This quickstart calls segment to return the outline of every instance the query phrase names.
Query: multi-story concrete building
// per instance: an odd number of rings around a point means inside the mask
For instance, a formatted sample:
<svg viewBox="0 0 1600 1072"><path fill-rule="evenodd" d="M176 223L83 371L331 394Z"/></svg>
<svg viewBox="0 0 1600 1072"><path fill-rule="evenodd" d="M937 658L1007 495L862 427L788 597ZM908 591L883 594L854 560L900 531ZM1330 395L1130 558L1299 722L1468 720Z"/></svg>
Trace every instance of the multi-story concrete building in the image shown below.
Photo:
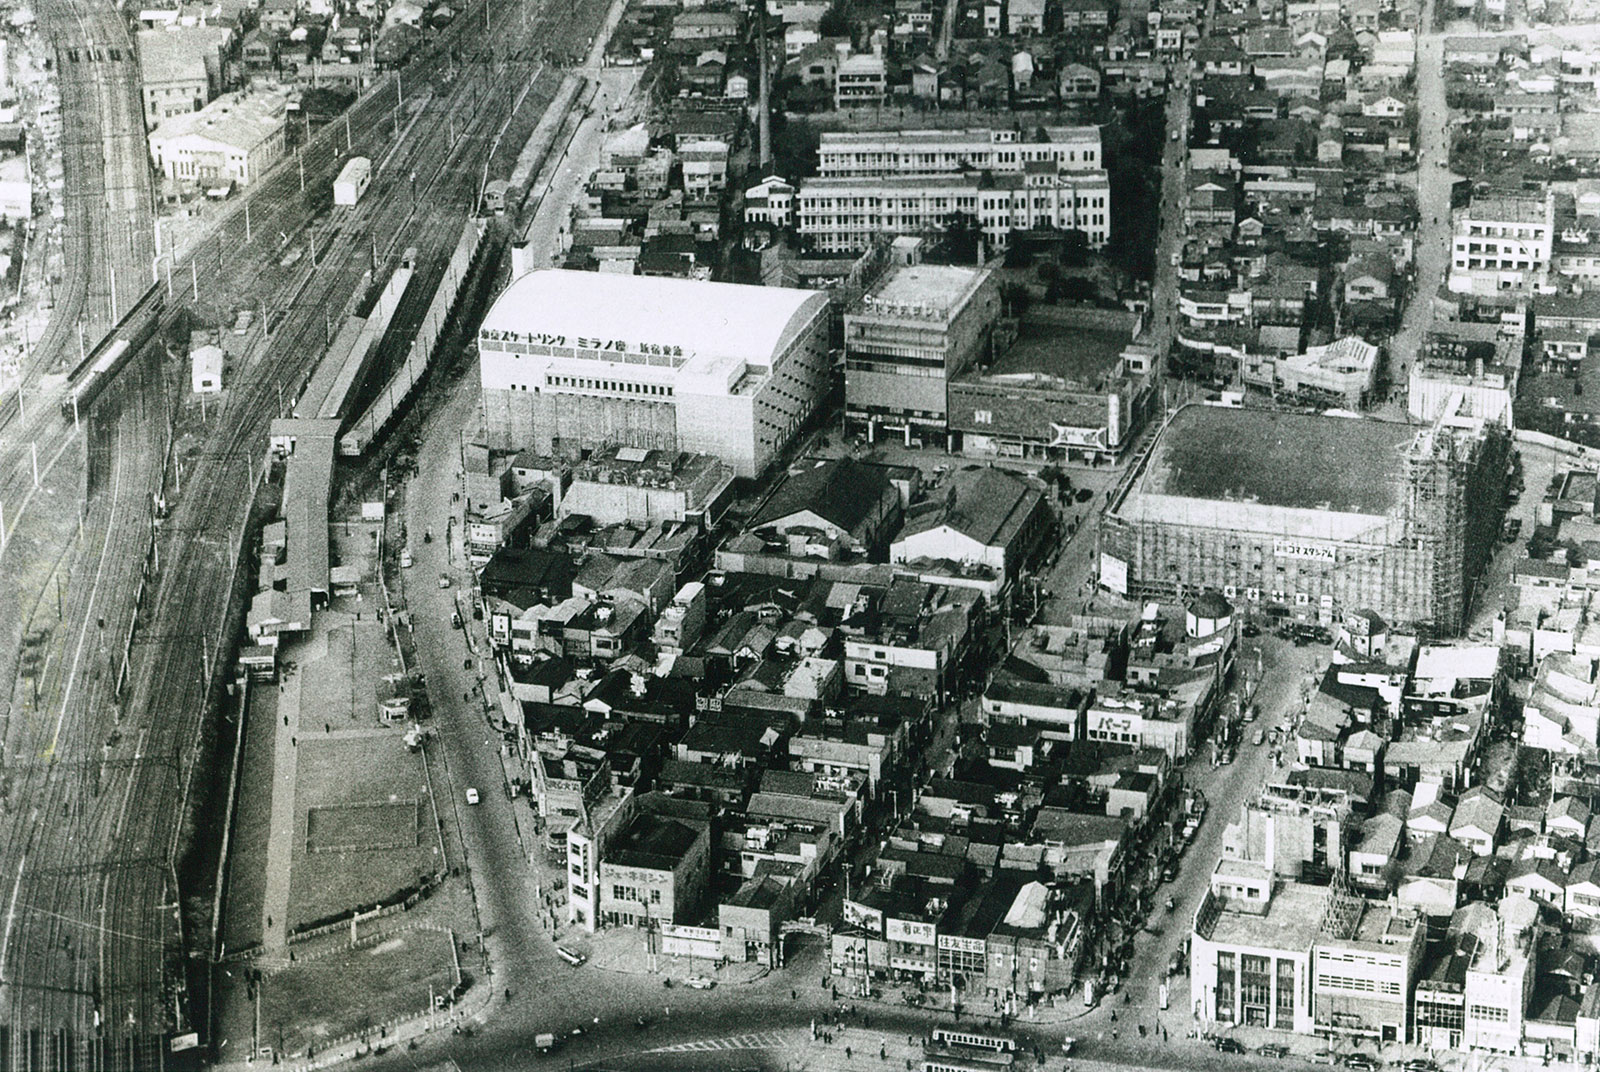
<svg viewBox="0 0 1600 1072"><path fill-rule="evenodd" d="M908 721L889 718L815 719L789 740L790 763L795 769L828 777L857 776L874 791L883 777L900 759L906 748L909 725Z"/></svg>
<svg viewBox="0 0 1600 1072"><path fill-rule="evenodd" d="M1098 693L1084 714L1084 738L1089 741L1157 750L1175 759L1187 757L1194 743L1193 732L1197 714L1193 707L1163 696L1130 690L1115 692L1108 688Z"/></svg>
<svg viewBox="0 0 1600 1072"><path fill-rule="evenodd" d="M1447 286L1451 292L1486 294L1537 287L1545 281L1551 266L1555 233L1553 196L1547 193L1543 198L1501 197L1476 199L1456 216Z"/></svg>
<svg viewBox="0 0 1600 1072"><path fill-rule="evenodd" d="M846 686L870 694L943 699L953 683L951 677L964 652L984 604L983 596L969 588L936 587L907 579L895 582L884 594L875 614L847 618L840 628L844 635Z"/></svg>
<svg viewBox="0 0 1600 1072"><path fill-rule="evenodd" d="M1343 865L1349 838L1351 808L1346 794L1338 791L1269 783L1241 807L1237 841L1244 858L1264 863L1278 876L1296 881L1315 873L1325 875Z"/></svg>
<svg viewBox="0 0 1600 1072"><path fill-rule="evenodd" d="M999 288L990 270L912 264L891 269L844 317L846 421L863 427L870 440L891 432L906 441L945 443L947 431L947 383L986 351L1000 310Z"/></svg>
<svg viewBox="0 0 1600 1072"><path fill-rule="evenodd" d="M658 650L670 653L681 653L693 647L700 637L707 622L707 600L704 583L697 581L691 581L684 584L661 614L655 624L652 641Z"/></svg>
<svg viewBox="0 0 1600 1072"><path fill-rule="evenodd" d="M877 236L940 234L965 220L976 222L989 246L999 251L1008 247L1012 230L1034 228L1083 231L1092 247L1101 248L1109 239L1110 187L1104 170L1067 171L1051 160L1029 164L1027 172L865 176L809 179L801 183L797 196L799 232L811 238L819 252L851 252L870 248Z"/></svg>
<svg viewBox="0 0 1600 1072"><path fill-rule="evenodd" d="M1125 452L1146 420L1155 394L1149 378L1154 355L1140 338L1141 318L1122 310L1074 310L1031 315L1020 324L1017 336L989 368L966 371L950 383L949 422L951 445L970 455L1011 457L1102 464L1115 462Z"/></svg>
<svg viewBox="0 0 1600 1072"><path fill-rule="evenodd" d="M1179 413L1110 501L1099 535L1100 584L1135 599L1172 599L1210 587L1254 605L1278 605L1299 616L1337 622L1345 611L1369 607L1390 622L1427 623L1446 633L1460 629L1471 588L1498 542L1496 511L1503 492L1509 442L1503 429L1447 411L1429 426L1192 405Z"/></svg>
<svg viewBox="0 0 1600 1072"><path fill-rule="evenodd" d="M287 96L278 92L221 96L197 111L171 115L147 136L153 162L168 181L182 188L203 190L233 184L247 187L284 155L285 147L285 123Z"/></svg>
<svg viewBox="0 0 1600 1072"><path fill-rule="evenodd" d="M595 931L600 925L600 861L614 837L633 817L638 808L631 787L608 786L605 793L592 799L566 832L565 847L566 853L567 921L589 932Z"/></svg>
<svg viewBox="0 0 1600 1072"><path fill-rule="evenodd" d="M1357 337L1348 336L1325 345L1309 347L1304 353L1284 355L1250 352L1240 365L1245 384L1271 390L1276 396L1322 406L1359 410L1365 407L1375 384L1379 360L1379 348Z"/></svg>
<svg viewBox="0 0 1600 1072"><path fill-rule="evenodd" d="M641 807L610 839L600 859L598 876L600 921L602 925L643 926L692 921L708 890L710 879L710 824L707 819L683 813L683 807L658 810ZM663 803L693 804L660 798Z"/></svg>
<svg viewBox="0 0 1600 1072"><path fill-rule="evenodd" d="M1494 910L1481 903L1467 906L1462 912L1467 914L1463 921L1478 938L1478 945L1464 982L1464 1011L1461 1042L1467 1048L1510 1053L1520 1053L1529 999L1535 982L1538 906L1524 896L1507 895Z"/></svg>
<svg viewBox="0 0 1600 1072"><path fill-rule="evenodd" d="M212 26L174 26L166 29L141 31L136 38L146 123L152 129L168 118L197 111L210 101L222 86L223 57L233 38L233 30Z"/></svg>
<svg viewBox="0 0 1600 1072"><path fill-rule="evenodd" d="M1414 992L1414 1042L1432 1049L1454 1049L1461 1046L1465 1015L1464 991L1466 975L1476 951L1476 938L1469 934L1457 934L1430 960L1416 982Z"/></svg>
<svg viewBox="0 0 1600 1072"><path fill-rule="evenodd" d="M759 474L811 413L826 390L828 303L826 294L788 289L573 271L534 271L513 282L497 299L478 333L484 410L491 443L506 449L534 446L541 454L617 445L690 451L718 456L741 477Z"/></svg>
<svg viewBox="0 0 1600 1072"><path fill-rule="evenodd" d="M1317 1033L1329 1036L1375 1040L1381 1043L1409 1041L1412 992L1423 954L1425 930L1415 912L1403 913L1387 905L1374 905L1335 888L1314 949L1312 988L1313 1017Z"/></svg>
<svg viewBox="0 0 1600 1072"><path fill-rule="evenodd" d="M1438 321L1429 328L1412 364L1409 373L1408 411L1414 418L1430 422L1449 409L1510 428L1513 423L1513 409L1522 358L1523 331L1492 322Z"/></svg>
<svg viewBox="0 0 1600 1072"><path fill-rule="evenodd" d="M1021 173L1029 163L1052 161L1063 171L1093 171L1103 169L1101 134L1097 126L1043 128L1044 138L1028 141L1014 131L985 129L858 132L825 132L820 137L818 174L823 177L866 178L918 175L926 176L978 171L996 173Z"/></svg>
<svg viewBox="0 0 1600 1072"><path fill-rule="evenodd" d="M1225 859L1219 860L1194 918L1190 954L1190 992L1194 1015L1203 1025L1236 1023L1308 1034L1312 1031L1311 973L1312 953L1330 893L1326 888L1278 881L1265 863Z"/></svg>
<svg viewBox="0 0 1600 1072"><path fill-rule="evenodd" d="M794 224L796 187L779 176L768 176L759 184L746 190L744 202L744 214L746 223L765 223L778 228L787 228Z"/></svg>
<svg viewBox="0 0 1600 1072"><path fill-rule="evenodd" d="M557 509L561 516L584 514L600 524L627 522L671 522L713 527L731 500L733 471L717 456L671 451L651 451L639 447L617 446L595 450L586 460L572 468L570 483Z"/></svg>
<svg viewBox="0 0 1600 1072"><path fill-rule="evenodd" d="M856 107L881 105L885 96L887 84L886 64L882 56L871 53L863 53L840 58L836 70L834 88L835 107L840 109Z"/></svg>

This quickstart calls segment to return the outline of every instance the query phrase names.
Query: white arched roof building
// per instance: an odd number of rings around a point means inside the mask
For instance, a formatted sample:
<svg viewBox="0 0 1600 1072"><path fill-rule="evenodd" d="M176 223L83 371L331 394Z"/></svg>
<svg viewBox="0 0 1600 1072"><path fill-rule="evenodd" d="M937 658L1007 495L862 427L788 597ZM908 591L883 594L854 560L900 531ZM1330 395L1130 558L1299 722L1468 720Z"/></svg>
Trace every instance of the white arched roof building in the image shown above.
<svg viewBox="0 0 1600 1072"><path fill-rule="evenodd" d="M478 333L485 418L494 447L555 452L614 444L702 452L722 457L740 476L756 476L802 424L827 390L827 295L813 291L564 270L539 270L518 278L496 300Z"/></svg>

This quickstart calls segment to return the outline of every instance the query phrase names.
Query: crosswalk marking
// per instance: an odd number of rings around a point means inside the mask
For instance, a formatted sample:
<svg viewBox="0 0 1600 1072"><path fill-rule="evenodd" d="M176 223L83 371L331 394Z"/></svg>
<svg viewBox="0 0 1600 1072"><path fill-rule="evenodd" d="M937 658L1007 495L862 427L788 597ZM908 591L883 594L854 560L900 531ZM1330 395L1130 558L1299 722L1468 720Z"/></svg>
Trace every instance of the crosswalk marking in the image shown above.
<svg viewBox="0 0 1600 1072"><path fill-rule="evenodd" d="M661 1047L651 1051L660 1053L695 1052L703 1052L725 1050L752 1050L780 1048L787 1044L785 1035L775 1032L759 1032L721 1038L698 1040Z"/></svg>

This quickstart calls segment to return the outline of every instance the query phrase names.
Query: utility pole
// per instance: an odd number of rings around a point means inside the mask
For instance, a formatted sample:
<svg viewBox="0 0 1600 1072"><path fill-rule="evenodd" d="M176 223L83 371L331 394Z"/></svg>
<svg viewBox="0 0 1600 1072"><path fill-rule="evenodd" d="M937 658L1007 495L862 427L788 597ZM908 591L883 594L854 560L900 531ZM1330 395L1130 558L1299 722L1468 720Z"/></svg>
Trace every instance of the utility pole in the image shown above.
<svg viewBox="0 0 1600 1072"><path fill-rule="evenodd" d="M760 111L758 128L760 168L761 175L764 179L770 168L771 161L770 98L770 58L768 50L767 8L765 0L756 0L757 17L759 21L758 50Z"/></svg>

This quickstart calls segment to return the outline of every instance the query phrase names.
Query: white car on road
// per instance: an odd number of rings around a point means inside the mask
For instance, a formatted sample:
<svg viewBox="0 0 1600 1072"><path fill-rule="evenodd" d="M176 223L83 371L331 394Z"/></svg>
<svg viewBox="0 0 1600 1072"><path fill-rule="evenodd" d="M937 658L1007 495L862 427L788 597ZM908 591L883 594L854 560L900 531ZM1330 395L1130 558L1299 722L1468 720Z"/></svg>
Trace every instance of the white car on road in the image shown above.
<svg viewBox="0 0 1600 1072"><path fill-rule="evenodd" d="M466 788L466 800L469 805L477 805L481 802L478 789L471 787Z"/></svg>

